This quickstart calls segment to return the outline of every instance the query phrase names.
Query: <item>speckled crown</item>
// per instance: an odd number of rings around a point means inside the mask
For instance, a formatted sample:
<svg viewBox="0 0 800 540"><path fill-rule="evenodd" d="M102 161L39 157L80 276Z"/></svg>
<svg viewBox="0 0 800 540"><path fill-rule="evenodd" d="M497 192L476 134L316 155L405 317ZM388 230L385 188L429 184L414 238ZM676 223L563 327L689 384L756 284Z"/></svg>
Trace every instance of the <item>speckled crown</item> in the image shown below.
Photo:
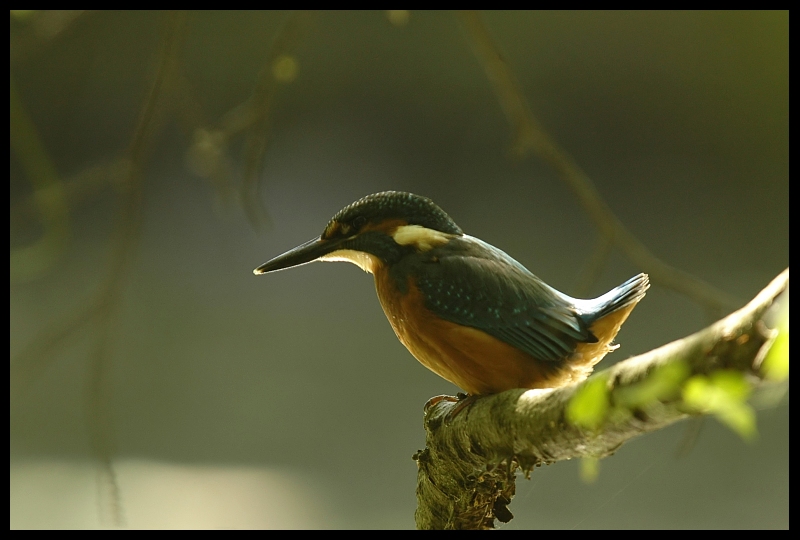
<svg viewBox="0 0 800 540"><path fill-rule="evenodd" d="M334 222L350 224L358 218L363 218L368 224L393 219L400 219L405 221L410 225L418 225L431 229L451 234L463 235L463 232L447 213L428 198L406 192L386 191L366 196L340 210L330 221L329 226Z"/></svg>

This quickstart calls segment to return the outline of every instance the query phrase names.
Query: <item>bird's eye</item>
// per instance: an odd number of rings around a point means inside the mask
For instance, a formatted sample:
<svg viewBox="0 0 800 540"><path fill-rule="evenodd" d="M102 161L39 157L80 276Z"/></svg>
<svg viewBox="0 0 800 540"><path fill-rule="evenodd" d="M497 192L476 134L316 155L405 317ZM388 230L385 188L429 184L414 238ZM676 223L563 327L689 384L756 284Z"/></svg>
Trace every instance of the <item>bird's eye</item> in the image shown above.
<svg viewBox="0 0 800 540"><path fill-rule="evenodd" d="M366 223L366 218L362 216L358 216L353 220L352 225L353 229L357 231L361 229Z"/></svg>

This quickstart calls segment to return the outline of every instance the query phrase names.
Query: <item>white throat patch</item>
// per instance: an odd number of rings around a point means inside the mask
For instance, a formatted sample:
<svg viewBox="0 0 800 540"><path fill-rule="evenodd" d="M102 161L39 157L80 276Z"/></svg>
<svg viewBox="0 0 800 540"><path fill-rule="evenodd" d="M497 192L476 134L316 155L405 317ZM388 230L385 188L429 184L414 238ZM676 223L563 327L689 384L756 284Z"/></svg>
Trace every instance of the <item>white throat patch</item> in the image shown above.
<svg viewBox="0 0 800 540"><path fill-rule="evenodd" d="M321 257L318 260L329 262L334 262L341 261L353 263L366 272L374 274L375 269L381 264L377 257L367 253L353 250L342 249L344 250L337 250Z"/></svg>

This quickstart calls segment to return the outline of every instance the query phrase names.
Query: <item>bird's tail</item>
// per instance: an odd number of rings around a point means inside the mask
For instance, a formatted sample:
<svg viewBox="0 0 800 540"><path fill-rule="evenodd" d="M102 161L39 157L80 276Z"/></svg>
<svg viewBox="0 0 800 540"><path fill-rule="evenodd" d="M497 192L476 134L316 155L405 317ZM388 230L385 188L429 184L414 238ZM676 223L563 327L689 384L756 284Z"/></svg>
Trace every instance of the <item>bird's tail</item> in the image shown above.
<svg viewBox="0 0 800 540"><path fill-rule="evenodd" d="M592 319L596 320L600 319L614 312L638 302L644 297L649 287L649 277L646 273L641 273L592 301L595 305L595 308Z"/></svg>

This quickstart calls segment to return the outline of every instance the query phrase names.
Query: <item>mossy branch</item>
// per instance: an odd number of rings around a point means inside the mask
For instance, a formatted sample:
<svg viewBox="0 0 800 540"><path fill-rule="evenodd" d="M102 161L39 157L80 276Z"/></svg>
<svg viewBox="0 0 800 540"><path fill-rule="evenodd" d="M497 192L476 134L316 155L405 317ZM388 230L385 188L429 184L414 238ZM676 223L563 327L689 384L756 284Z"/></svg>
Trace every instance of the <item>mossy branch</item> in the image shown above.
<svg viewBox="0 0 800 540"><path fill-rule="evenodd" d="M721 373L736 373L755 387L766 380L761 364L777 333L765 324L765 316L779 295L788 288L789 272L787 268L746 306L697 333L619 363L581 383L552 390L512 390L478 399L456 414L452 414L458 404L445 400L428 407L425 413L426 448L415 455L418 465L416 525L422 529L492 529L495 518L505 522L513 517L507 507L515 492L515 470L520 468L527 474L536 466L579 457L600 458L613 454L623 443L641 434L654 431L687 417L708 412L687 401L686 388L699 379ZM593 388L601 388L601 414L590 421L576 421L570 408ZM680 375L658 378L665 372Z"/></svg>

